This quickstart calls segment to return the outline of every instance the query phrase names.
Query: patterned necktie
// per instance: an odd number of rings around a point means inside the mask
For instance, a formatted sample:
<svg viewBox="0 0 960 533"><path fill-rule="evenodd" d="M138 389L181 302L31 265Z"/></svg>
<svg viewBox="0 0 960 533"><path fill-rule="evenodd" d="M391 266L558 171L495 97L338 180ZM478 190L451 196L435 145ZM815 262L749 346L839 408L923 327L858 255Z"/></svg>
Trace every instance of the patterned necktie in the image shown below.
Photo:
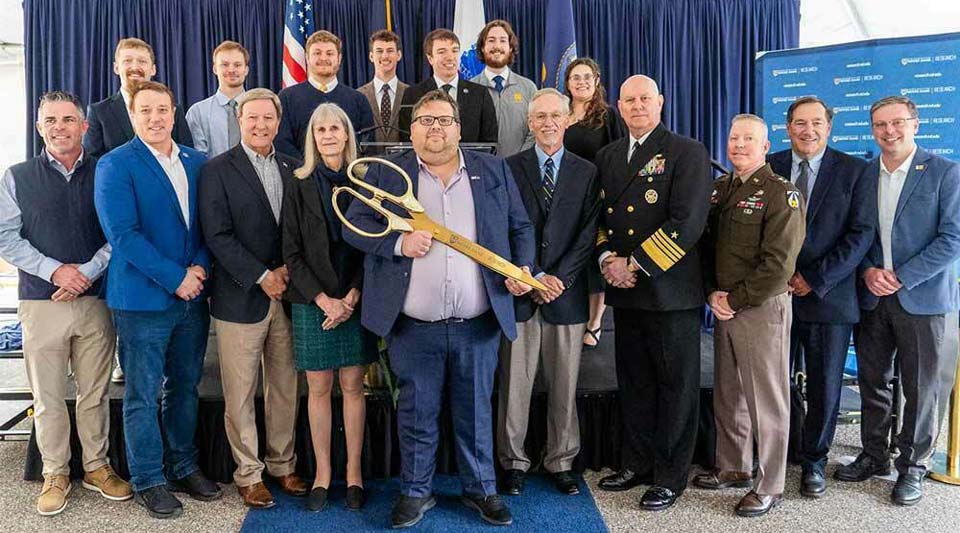
<svg viewBox="0 0 960 533"><path fill-rule="evenodd" d="M234 100L230 100L227 104L227 123L228 143L230 147L236 146L240 141L240 134L237 116L236 114L237 106L237 102Z"/></svg>
<svg viewBox="0 0 960 533"><path fill-rule="evenodd" d="M799 166L799 175L795 184L805 199L807 199L808 195L809 180L810 170L809 161L805 159L801 159Z"/></svg>
<svg viewBox="0 0 960 533"><path fill-rule="evenodd" d="M453 88L454 87L450 84L444 84L441 88L447 95L453 97L450 93Z"/></svg>
<svg viewBox="0 0 960 533"><path fill-rule="evenodd" d="M504 88L503 81L504 83L504 79L501 75L497 75L492 79L495 83L495 90L496 90L498 94L502 94L502 92Z"/></svg>
<svg viewBox="0 0 960 533"><path fill-rule="evenodd" d="M544 197L547 208L547 212L549 212L551 205L556 182L555 181L555 172L553 159L548 157L545 162L544 169L543 183L542 185Z"/></svg>
<svg viewBox="0 0 960 533"><path fill-rule="evenodd" d="M382 95L380 103L380 115L382 123L385 126L389 125L392 112L392 109L390 99L390 85L384 84L382 88Z"/></svg>

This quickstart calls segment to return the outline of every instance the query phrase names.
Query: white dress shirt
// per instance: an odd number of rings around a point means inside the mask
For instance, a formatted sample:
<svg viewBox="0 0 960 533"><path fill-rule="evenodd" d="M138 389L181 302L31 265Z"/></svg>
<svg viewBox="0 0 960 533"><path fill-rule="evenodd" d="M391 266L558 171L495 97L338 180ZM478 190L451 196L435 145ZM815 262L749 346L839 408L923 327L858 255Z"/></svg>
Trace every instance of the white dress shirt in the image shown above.
<svg viewBox="0 0 960 533"><path fill-rule="evenodd" d="M443 81L438 77L434 74L434 80L436 84L438 89L442 89L443 85L450 85L452 88L448 91L448 95L455 100L457 99L458 89L459 76L453 77L455 78L448 82Z"/></svg>
<svg viewBox="0 0 960 533"><path fill-rule="evenodd" d="M396 99L398 83L398 79L395 75L390 81L385 82L376 77L373 78L373 83L375 91L375 99L377 103L377 112L380 113L380 104L382 97L382 92L384 85L389 86L389 90L388 93L391 105L391 109L394 109L396 105Z"/></svg>
<svg viewBox="0 0 960 533"><path fill-rule="evenodd" d="M326 89L325 92L321 86L321 82L313 79L314 78L308 78L309 83L318 90L322 92L328 93L332 91L337 87L339 79L335 78L330 82L325 85Z"/></svg>
<svg viewBox="0 0 960 533"><path fill-rule="evenodd" d="M640 137L639 139L634 137L631 133L629 136L629 142L628 146L627 159L628 163L632 158L635 146L638 141L641 146L643 145L655 128L653 128L645 134Z"/></svg>
<svg viewBox="0 0 960 533"><path fill-rule="evenodd" d="M892 247L892 230L897 207L904 184L916 153L916 145L912 152L900 166L892 171L887 170L881 157L880 163L878 199L880 236L883 258L883 269L893 270Z"/></svg>
<svg viewBox="0 0 960 533"><path fill-rule="evenodd" d="M161 153L148 144L144 143L150 151L155 157L174 188L186 226L190 227L189 192L189 184L185 169L179 157L180 150L176 142L172 143L173 148L169 157Z"/></svg>

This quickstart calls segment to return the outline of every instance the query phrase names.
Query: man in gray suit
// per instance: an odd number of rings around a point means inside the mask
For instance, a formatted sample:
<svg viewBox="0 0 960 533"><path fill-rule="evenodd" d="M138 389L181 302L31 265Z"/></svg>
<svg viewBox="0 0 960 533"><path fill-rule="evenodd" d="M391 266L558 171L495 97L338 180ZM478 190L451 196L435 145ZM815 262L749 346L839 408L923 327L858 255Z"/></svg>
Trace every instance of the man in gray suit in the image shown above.
<svg viewBox="0 0 960 533"><path fill-rule="evenodd" d="M375 78L357 90L366 97L373 111L377 128L375 138L376 142L396 142L400 140L398 125L399 110L403 95L408 85L398 80L396 73L397 65L402 58L401 44L398 35L388 30L378 30L372 34L369 41L370 51L368 56L375 69Z"/></svg>

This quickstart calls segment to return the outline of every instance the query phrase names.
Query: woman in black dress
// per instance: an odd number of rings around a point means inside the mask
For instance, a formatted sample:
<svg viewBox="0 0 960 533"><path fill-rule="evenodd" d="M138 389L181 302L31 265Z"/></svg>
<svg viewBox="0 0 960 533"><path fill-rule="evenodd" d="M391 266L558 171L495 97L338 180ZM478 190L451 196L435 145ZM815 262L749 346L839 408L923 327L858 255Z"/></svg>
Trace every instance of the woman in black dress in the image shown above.
<svg viewBox="0 0 960 533"><path fill-rule="evenodd" d="M626 128L615 108L609 106L606 101L605 91L600 82L600 70L596 62L589 58L584 57L573 60L565 71L565 92L570 98L572 124L566 131L564 139L564 147L571 152L594 163L596 153L606 145L626 135ZM605 309L604 298L605 285L596 261L591 261L588 279L590 294L590 314L583 340L585 347L592 348L598 344L601 333L601 321Z"/></svg>
<svg viewBox="0 0 960 533"><path fill-rule="evenodd" d="M291 281L288 297L291 302L295 357L298 369L306 372L309 390L308 403L309 421L316 464L316 476L307 503L309 510L318 511L324 507L332 476L330 461L331 419L331 393L336 369L343 398L343 413L347 450L346 480L347 484L346 503L349 509L360 509L365 500L361 470L361 455L365 418L365 400L363 386L365 366L377 359L376 338L361 326L359 309L363 254L349 246L341 237L342 227L332 208L332 189L347 183L345 169L357 156L354 128L344 111L335 104L325 103L318 106L311 117L304 147L305 163L294 172L297 179L288 187L283 206L283 250Z"/></svg>

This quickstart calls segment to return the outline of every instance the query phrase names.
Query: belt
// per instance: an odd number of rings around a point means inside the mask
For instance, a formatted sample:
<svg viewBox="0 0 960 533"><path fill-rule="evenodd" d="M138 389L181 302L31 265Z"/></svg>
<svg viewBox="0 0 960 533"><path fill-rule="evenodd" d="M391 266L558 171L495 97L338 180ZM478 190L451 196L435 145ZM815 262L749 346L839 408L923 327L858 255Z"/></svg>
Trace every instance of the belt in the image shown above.
<svg viewBox="0 0 960 533"><path fill-rule="evenodd" d="M414 318L401 313L401 317L417 324L432 325L441 325L458 324L474 320L481 319L492 313L492 311L487 311L476 317L470 318L454 317L432 321L426 321Z"/></svg>

